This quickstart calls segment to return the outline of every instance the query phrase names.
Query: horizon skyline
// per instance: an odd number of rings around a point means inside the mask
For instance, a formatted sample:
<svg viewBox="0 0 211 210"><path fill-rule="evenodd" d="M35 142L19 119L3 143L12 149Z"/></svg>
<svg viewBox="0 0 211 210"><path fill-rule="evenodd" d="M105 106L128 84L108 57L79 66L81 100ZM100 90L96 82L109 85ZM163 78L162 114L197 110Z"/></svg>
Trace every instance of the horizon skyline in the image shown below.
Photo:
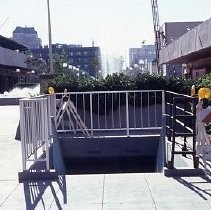
<svg viewBox="0 0 211 210"><path fill-rule="evenodd" d="M143 40L146 40L146 44L154 44L154 36L152 14L151 5L151 1L141 0L134 0L131 2L128 0L109 0L105 1L93 0L66 0L50 0L52 35L52 43L69 44L80 44L85 47L91 46L94 39L95 46L99 46L105 54L113 54L123 56L128 52L129 48L140 48ZM48 45L47 20L47 4L46 0L19 0L19 4L14 4L14 0L3 1L4 9L0 14L0 34L9 38L12 37L12 33L16 26L27 27L34 27L42 41L42 45ZM211 17L211 9L209 9L210 1L206 0L199 1L194 2L190 0L180 0L174 1L158 0L158 6L160 21L160 26L165 22L181 22L204 21ZM178 10L177 8L180 4L184 5ZM17 11L20 11L17 16ZM24 12L22 5L24 5Z"/></svg>

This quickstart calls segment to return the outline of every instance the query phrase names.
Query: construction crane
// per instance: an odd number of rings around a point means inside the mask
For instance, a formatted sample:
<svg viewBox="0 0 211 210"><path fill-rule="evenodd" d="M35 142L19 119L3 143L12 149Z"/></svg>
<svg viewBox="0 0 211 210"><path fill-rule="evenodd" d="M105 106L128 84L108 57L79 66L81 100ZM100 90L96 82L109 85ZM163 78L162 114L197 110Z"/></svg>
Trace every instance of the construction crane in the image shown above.
<svg viewBox="0 0 211 210"><path fill-rule="evenodd" d="M0 26L0 30L1 30L8 20L9 18L8 16Z"/></svg>
<svg viewBox="0 0 211 210"><path fill-rule="evenodd" d="M157 63L158 74L163 74L162 70L159 64L159 55L161 48L161 34L160 29L159 18L158 5L157 0L151 0L152 9L153 21L154 30L155 36L155 42L156 58L156 65Z"/></svg>

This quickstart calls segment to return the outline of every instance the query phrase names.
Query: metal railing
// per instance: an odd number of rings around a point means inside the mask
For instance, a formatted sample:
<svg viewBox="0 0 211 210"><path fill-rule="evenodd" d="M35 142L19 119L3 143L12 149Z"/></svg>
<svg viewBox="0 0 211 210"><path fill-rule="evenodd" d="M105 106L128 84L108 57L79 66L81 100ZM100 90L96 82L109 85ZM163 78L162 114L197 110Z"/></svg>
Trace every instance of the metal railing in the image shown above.
<svg viewBox="0 0 211 210"><path fill-rule="evenodd" d="M195 168L197 168L198 162L196 155L196 106L197 102L196 98L187 95L175 93L174 92L166 91L165 97L166 105L166 117L167 115L166 124L166 131L168 140L171 144L171 152L170 156L172 157L168 161L168 168L174 168L174 163L175 155L179 154L184 156L189 155L193 155L193 164ZM176 148L179 142L181 149ZM180 137L180 142L175 138Z"/></svg>
<svg viewBox="0 0 211 210"><path fill-rule="evenodd" d="M21 139L22 155L23 171L27 170L27 162L32 161L34 162L39 161L46 161L46 169L48 170L50 169L49 164L49 148L51 133L50 113L49 100L43 97L36 97L38 98L22 99L20 101L20 129ZM46 154L44 159L38 158L38 149L42 147Z"/></svg>
<svg viewBox="0 0 211 210"><path fill-rule="evenodd" d="M95 92L81 92L61 93L48 95L27 99L20 99L20 126L22 153L23 171L27 170L27 165L28 161L46 161L46 170L50 170L49 161L49 148L52 138L51 117L52 115L57 123L58 114L61 104L68 100L72 102L74 107L74 111L77 112L77 119L80 118L80 123L84 123L84 126L80 126L72 119L72 123L75 123L74 127L77 132L75 136L79 136L83 133L81 128L85 129L90 134L88 137L112 135L140 135L145 131L157 130L160 132L162 121L162 116L165 112L165 96L164 91L154 90L150 90L146 91L117 91ZM63 118L63 125L58 125L57 131L63 132L68 130L68 136L72 133L74 134L72 127L68 127L68 117L64 115ZM41 147L45 153L45 158L38 158L38 151Z"/></svg>
<svg viewBox="0 0 211 210"><path fill-rule="evenodd" d="M158 90L146 90L140 91L104 91L94 92L77 92L61 93L50 95L51 101L56 100L57 108L53 107L51 109L55 113L59 106L58 104L61 104L64 97L67 99L72 101L82 121L86 126L91 135L91 137L95 136L118 135L124 134L128 136L149 130L160 130L162 122L162 116L165 112L165 95L164 91ZM68 118L64 116L63 120L60 126L56 129L60 132L66 131L73 131L68 125ZM76 126L76 131L80 131L80 128ZM57 114L52 114L55 116Z"/></svg>

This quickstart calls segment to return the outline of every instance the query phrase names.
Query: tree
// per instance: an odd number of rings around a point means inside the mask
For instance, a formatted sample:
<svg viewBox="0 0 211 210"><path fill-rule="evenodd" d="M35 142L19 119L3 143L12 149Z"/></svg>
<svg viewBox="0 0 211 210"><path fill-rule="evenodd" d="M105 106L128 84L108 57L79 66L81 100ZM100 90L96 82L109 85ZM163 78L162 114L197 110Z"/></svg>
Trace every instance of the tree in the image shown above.
<svg viewBox="0 0 211 210"><path fill-rule="evenodd" d="M35 73L39 75L43 73L46 73L48 70L48 66L44 60L40 58L32 57L34 56L30 56L26 59L25 63L27 64L27 68L35 71Z"/></svg>
<svg viewBox="0 0 211 210"><path fill-rule="evenodd" d="M64 64L66 64L68 68L69 62L67 55L64 53L61 54L54 54L53 57L53 67L56 74L61 75L59 74L64 74L66 71Z"/></svg>

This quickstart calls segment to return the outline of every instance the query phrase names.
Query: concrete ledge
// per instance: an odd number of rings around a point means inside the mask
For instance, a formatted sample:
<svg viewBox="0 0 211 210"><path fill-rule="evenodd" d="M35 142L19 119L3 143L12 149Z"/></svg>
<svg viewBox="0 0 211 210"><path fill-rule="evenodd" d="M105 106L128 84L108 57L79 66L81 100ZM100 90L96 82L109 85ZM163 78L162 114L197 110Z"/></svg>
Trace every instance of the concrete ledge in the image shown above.
<svg viewBox="0 0 211 210"><path fill-rule="evenodd" d="M205 174L205 172L201 169L190 169L184 168L174 169L170 169L164 168L164 175L167 177L187 177L200 176L204 176Z"/></svg>
<svg viewBox="0 0 211 210"><path fill-rule="evenodd" d="M15 105L19 105L19 99L21 98L15 97L17 98L13 97L14 98L10 97L0 97L0 106Z"/></svg>
<svg viewBox="0 0 211 210"><path fill-rule="evenodd" d="M44 180L49 181L47 180L51 181L59 179L58 178L58 174L55 172L48 171L42 172L36 172L28 171L24 171L22 172L18 172L18 177L19 183L22 183L26 181L38 181L42 180L42 181Z"/></svg>

